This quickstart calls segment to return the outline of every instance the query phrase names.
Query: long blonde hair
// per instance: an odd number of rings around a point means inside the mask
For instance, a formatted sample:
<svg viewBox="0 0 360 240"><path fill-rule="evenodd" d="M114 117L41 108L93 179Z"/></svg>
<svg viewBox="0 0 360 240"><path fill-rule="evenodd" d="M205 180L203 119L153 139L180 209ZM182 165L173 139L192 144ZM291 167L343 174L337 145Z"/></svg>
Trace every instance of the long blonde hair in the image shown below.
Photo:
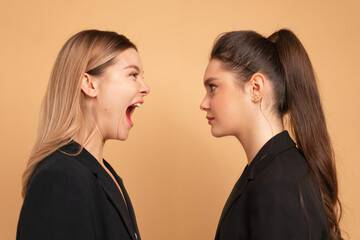
<svg viewBox="0 0 360 240"><path fill-rule="evenodd" d="M41 160L63 146L69 143L81 130L84 125L84 96L81 90L81 81L85 72L95 76L101 75L107 67L112 64L114 58L122 51L129 48L135 48L137 47L124 36L113 32L94 30L86 30L76 34L69 39L62 48L58 55L54 65L52 71L46 92L41 107L39 123L36 141L28 160L27 165L22 177L22 196L25 197L30 178L34 170Z"/></svg>

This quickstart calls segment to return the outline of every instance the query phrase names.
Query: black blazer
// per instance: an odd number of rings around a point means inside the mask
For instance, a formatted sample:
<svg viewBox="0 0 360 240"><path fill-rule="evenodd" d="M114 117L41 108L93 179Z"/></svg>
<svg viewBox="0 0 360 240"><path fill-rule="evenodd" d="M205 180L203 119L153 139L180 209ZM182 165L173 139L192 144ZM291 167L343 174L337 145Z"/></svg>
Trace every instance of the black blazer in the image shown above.
<svg viewBox="0 0 360 240"><path fill-rule="evenodd" d="M304 157L299 151L286 130L274 137L265 144L250 164L246 168L234 187L224 207L218 226L215 238L217 240L225 240L256 239L277 240L310 239L314 240L329 239L329 230L325 214L319 189L315 179L309 168L308 164ZM303 200L304 208L300 205Z"/></svg>
<svg viewBox="0 0 360 240"><path fill-rule="evenodd" d="M131 202L121 179L109 164L104 160L105 165L115 177L124 195L126 205L120 192L113 180L94 157L85 148L79 155L73 155L79 151L80 144L73 142L56 151L40 162L34 171L30 180L19 218L17 234L17 240L82 240L133 240L140 239L140 236Z"/></svg>

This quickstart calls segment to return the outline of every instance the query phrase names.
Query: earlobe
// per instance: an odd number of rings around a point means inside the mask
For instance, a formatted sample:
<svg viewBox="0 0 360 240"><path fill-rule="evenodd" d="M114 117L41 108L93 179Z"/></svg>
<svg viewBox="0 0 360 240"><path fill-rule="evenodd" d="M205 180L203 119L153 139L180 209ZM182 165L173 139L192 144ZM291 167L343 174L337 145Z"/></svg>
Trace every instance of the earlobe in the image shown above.
<svg viewBox="0 0 360 240"><path fill-rule="evenodd" d="M249 82L250 84L251 99L254 103L257 102L261 101L261 100L263 97L264 86L265 80L265 76L260 73L255 73L251 78Z"/></svg>
<svg viewBox="0 0 360 240"><path fill-rule="evenodd" d="M94 77L86 73L83 76L82 82L81 85L81 89L84 94L89 97L96 97L97 95L98 90L97 88L97 84L95 81Z"/></svg>

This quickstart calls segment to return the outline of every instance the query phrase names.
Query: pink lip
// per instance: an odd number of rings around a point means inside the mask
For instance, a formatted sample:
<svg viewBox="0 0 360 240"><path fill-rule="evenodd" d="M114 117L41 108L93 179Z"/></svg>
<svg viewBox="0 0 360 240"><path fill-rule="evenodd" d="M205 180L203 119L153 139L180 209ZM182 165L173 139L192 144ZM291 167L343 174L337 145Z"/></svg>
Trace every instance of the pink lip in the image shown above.
<svg viewBox="0 0 360 240"><path fill-rule="evenodd" d="M208 119L208 124L212 124L211 123L214 119L214 117L208 117L207 115L206 119Z"/></svg>

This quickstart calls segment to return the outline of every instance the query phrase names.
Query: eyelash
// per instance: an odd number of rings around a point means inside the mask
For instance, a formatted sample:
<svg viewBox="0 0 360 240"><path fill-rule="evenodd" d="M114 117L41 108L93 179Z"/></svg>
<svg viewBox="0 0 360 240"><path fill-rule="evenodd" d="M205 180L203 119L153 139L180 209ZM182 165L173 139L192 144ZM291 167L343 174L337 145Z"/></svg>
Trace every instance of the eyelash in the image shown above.
<svg viewBox="0 0 360 240"><path fill-rule="evenodd" d="M216 88L217 86L213 84L209 84L210 92L213 92Z"/></svg>
<svg viewBox="0 0 360 240"><path fill-rule="evenodd" d="M138 73L130 73L129 76L131 76L135 78L138 76Z"/></svg>

